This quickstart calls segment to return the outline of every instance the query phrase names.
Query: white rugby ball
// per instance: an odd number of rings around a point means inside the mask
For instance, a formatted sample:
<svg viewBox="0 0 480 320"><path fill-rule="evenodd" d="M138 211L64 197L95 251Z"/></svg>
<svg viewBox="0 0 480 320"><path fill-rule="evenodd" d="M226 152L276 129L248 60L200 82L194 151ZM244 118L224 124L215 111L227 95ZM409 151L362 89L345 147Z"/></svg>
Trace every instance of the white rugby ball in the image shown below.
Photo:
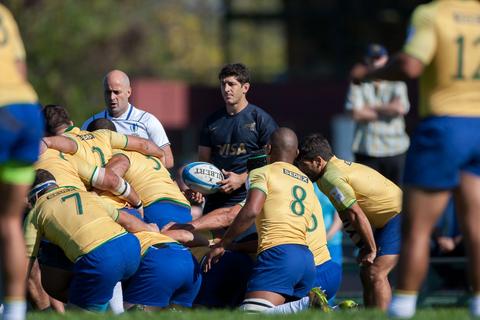
<svg viewBox="0 0 480 320"><path fill-rule="evenodd" d="M212 194L218 191L219 187L221 186L216 183L224 179L224 176L220 169L213 165L209 163L205 162L192 162L184 167L182 173L182 177L184 182L187 186L193 190L201 193L205 195Z"/></svg>

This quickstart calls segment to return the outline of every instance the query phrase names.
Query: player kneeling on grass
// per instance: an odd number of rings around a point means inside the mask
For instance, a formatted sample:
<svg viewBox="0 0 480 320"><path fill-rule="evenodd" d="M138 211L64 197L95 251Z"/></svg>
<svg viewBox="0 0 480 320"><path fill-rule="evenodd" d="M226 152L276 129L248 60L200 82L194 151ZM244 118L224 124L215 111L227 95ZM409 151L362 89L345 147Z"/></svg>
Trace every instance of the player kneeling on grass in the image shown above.
<svg viewBox="0 0 480 320"><path fill-rule="evenodd" d="M249 177L249 183L250 187L245 205L238 214L220 242L213 247L207 258L206 267L210 269L212 262L219 259L233 239L246 230L255 222L258 233L258 247L257 260L247 286L246 294L241 309L247 311L265 311L277 305L283 304L287 299L305 297L313 285L315 278L315 268L313 256L307 245L306 234L317 200L314 192L313 185L307 177L297 168L293 164L298 152L296 135L292 130L285 128L279 128L272 134L269 149L270 165L251 171Z"/></svg>
<svg viewBox="0 0 480 320"><path fill-rule="evenodd" d="M68 302L83 309L94 311L105 311L108 303L112 296L113 288L117 282L128 278L136 272L140 263L140 244L138 239L133 235L127 232L152 231L159 231L155 226L146 224L134 217L116 209L102 201L97 195L72 187L58 187L52 173L41 169L36 172L36 177L28 199L33 208L25 219L25 238L28 256L35 257L42 236L62 249L69 260L73 262L73 276L70 286Z"/></svg>
<svg viewBox="0 0 480 320"><path fill-rule="evenodd" d="M190 308L200 288L202 279L199 265L188 249L170 237L156 232L140 232L134 234L140 241L143 255L139 268L133 276L123 283L123 294L126 310L137 304L147 311L152 311L164 308L178 306ZM169 235L182 242L188 242L194 239L190 232L183 230L170 230Z"/></svg>

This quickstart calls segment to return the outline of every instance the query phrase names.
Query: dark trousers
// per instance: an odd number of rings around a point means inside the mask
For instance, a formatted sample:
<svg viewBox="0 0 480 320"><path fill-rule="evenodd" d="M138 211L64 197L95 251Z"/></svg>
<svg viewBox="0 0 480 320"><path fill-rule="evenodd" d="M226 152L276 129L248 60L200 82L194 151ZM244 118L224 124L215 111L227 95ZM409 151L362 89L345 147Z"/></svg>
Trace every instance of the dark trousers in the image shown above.
<svg viewBox="0 0 480 320"><path fill-rule="evenodd" d="M355 161L362 164L366 165L374 169L390 180L396 184L400 186L402 184L403 174L404 165L406 157L406 153L394 156L382 157L374 157L362 154L355 153Z"/></svg>

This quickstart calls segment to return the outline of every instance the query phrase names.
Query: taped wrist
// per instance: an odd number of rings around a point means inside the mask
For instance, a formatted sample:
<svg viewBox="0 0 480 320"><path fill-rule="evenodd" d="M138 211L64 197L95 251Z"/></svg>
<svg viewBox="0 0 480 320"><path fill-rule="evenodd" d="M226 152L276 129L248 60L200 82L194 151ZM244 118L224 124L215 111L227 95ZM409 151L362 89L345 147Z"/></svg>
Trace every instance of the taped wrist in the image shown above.
<svg viewBox="0 0 480 320"><path fill-rule="evenodd" d="M131 192L131 187L128 182L123 179L124 178L119 178L119 182L113 193L115 195L123 199L127 199Z"/></svg>
<svg viewBox="0 0 480 320"><path fill-rule="evenodd" d="M96 167L92 176L91 181L91 186L94 187L102 186L104 180L105 174L105 168L100 167Z"/></svg>

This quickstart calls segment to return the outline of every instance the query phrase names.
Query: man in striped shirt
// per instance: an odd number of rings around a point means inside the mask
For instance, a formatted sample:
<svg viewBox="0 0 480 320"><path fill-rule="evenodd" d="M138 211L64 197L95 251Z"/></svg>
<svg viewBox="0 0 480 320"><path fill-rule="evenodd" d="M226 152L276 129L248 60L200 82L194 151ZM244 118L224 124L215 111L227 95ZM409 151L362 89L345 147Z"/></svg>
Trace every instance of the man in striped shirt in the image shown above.
<svg viewBox="0 0 480 320"><path fill-rule="evenodd" d="M409 138L405 131L404 115L409 111L409 104L406 85L400 81L376 81L359 84L351 84L346 103L346 110L350 112L356 124L353 144L352 148L355 155L355 161L371 167L398 185L401 181L406 151L409 146ZM365 57L365 62L368 67L373 69L383 67L388 62L388 53L383 46L376 44L370 44L367 49Z"/></svg>

